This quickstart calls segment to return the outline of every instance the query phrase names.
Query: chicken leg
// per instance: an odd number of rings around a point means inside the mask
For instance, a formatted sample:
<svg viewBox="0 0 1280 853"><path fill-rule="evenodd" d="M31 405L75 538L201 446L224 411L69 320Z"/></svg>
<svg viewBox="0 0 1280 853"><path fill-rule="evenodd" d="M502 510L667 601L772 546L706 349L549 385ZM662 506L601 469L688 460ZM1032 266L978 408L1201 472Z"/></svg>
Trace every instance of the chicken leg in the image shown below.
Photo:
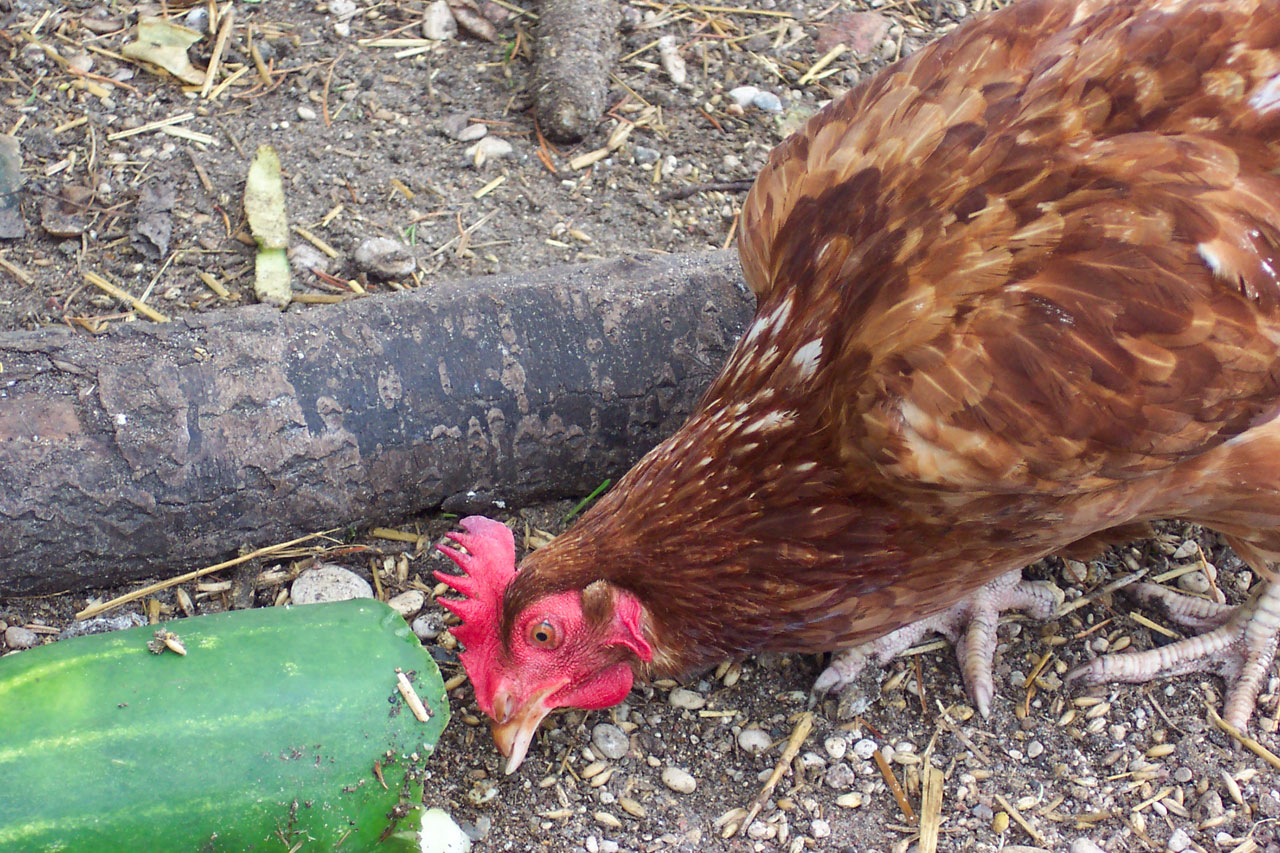
<svg viewBox="0 0 1280 853"><path fill-rule="evenodd" d="M814 684L814 693L819 695L839 690L850 684L869 663L884 664L919 640L925 633L940 633L955 645L968 693L983 717L989 716L994 690L992 670L997 638L997 627L1001 611L1021 610L1038 619L1050 619L1063 600L1063 593L1052 583L1022 580L1021 569L1003 575L944 611L916 621L878 639L843 651L836 655Z"/></svg>
<svg viewBox="0 0 1280 853"><path fill-rule="evenodd" d="M1067 677L1067 682L1077 681L1086 684L1097 684L1116 681L1138 683L1162 677L1204 672L1220 675L1226 680L1228 689L1223 716L1224 720L1241 731L1245 729L1254 709L1256 700L1276 652L1280 626L1280 586L1264 581L1260 589L1241 605L1232 607L1179 594L1154 584L1138 584L1133 594L1145 603L1159 605L1173 621L1193 629L1208 630L1204 633L1146 651L1107 654L1075 669Z"/></svg>

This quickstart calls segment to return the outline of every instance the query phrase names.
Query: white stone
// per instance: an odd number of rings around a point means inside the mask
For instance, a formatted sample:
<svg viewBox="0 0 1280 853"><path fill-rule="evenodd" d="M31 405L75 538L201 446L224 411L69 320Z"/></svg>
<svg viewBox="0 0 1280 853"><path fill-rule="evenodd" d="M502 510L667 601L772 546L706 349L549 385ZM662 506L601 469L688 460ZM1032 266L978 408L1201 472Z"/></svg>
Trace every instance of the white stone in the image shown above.
<svg viewBox="0 0 1280 853"><path fill-rule="evenodd" d="M661 772L661 780L669 789L678 793L692 793L696 787L696 781L690 773L678 767L668 766Z"/></svg>
<svg viewBox="0 0 1280 853"><path fill-rule="evenodd" d="M657 47L659 51L661 64L674 84L678 86L684 85L687 79L687 66L679 51L674 35L663 35L658 41Z"/></svg>
<svg viewBox="0 0 1280 853"><path fill-rule="evenodd" d="M472 841L448 814L439 808L430 808L423 813L420 824L420 848L423 853L470 853Z"/></svg>
<svg viewBox="0 0 1280 853"><path fill-rule="evenodd" d="M772 739L767 732L755 727L743 729L739 734L737 740L739 747L751 755L758 755L768 750L772 744Z"/></svg>
<svg viewBox="0 0 1280 853"><path fill-rule="evenodd" d="M476 168L482 168L487 161L510 156L515 152L512 144L506 140L499 137L485 136L464 151L465 155L472 160Z"/></svg>
<svg viewBox="0 0 1280 853"><path fill-rule="evenodd" d="M325 563L303 572L299 576L293 583L290 591L292 603L299 605L373 597L373 591L368 582L353 572L338 565Z"/></svg>
<svg viewBox="0 0 1280 853"><path fill-rule="evenodd" d="M671 705L675 707L687 710L696 710L702 708L706 705L706 698L697 692L684 688L674 688L669 695L668 700Z"/></svg>
<svg viewBox="0 0 1280 853"><path fill-rule="evenodd" d="M1180 827L1172 832L1167 841L1166 847L1169 853L1181 853L1191 847L1192 842L1185 830Z"/></svg>
<svg viewBox="0 0 1280 853"><path fill-rule="evenodd" d="M425 595L421 590L411 589L405 592L395 596L388 600L388 605L407 620L419 612L425 604Z"/></svg>
<svg viewBox="0 0 1280 853"><path fill-rule="evenodd" d="M1104 853L1103 849L1087 838L1078 838L1070 845L1070 853Z"/></svg>
<svg viewBox="0 0 1280 853"><path fill-rule="evenodd" d="M458 27L447 0L434 0L425 10L422 26L423 36L429 39L440 41L453 39L457 35Z"/></svg>
<svg viewBox="0 0 1280 853"><path fill-rule="evenodd" d="M758 88L754 86L747 85L734 88L728 92L729 98L738 105L745 108L751 104L760 92Z"/></svg>
<svg viewBox="0 0 1280 853"><path fill-rule="evenodd" d="M829 757L834 760L841 760L847 752L848 744L844 738L836 736L830 736L824 742L824 747Z"/></svg>

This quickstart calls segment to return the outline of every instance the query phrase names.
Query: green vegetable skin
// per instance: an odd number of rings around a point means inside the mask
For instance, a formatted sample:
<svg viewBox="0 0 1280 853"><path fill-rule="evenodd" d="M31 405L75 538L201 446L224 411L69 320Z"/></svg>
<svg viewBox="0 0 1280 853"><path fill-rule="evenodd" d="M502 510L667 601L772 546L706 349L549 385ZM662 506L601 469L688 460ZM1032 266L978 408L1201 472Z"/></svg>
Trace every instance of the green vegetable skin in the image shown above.
<svg viewBox="0 0 1280 853"><path fill-rule="evenodd" d="M437 666L399 615L378 601L358 601L230 612L165 623L185 645L187 656L147 651L155 626L67 640L0 659L0 851L159 851L414 850L415 815L405 818L383 845L378 843L396 815L421 802L421 766L432 751L450 715ZM404 671L433 715L426 724L417 720L397 690L396 667ZM386 790L374 774L379 761Z"/></svg>

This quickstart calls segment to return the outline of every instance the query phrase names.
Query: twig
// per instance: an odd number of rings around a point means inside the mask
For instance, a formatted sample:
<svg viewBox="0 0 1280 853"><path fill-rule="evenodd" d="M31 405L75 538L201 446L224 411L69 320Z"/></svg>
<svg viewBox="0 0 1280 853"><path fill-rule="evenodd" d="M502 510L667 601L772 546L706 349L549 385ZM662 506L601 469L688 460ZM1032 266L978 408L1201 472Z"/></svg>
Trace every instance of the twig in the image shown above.
<svg viewBox="0 0 1280 853"><path fill-rule="evenodd" d="M411 682L401 669L397 667L395 670L397 678L397 686L399 691L415 717L420 722L428 722L433 713L426 706L416 692Z"/></svg>
<svg viewBox="0 0 1280 853"><path fill-rule="evenodd" d="M725 833L724 837L731 837L738 832L745 832L771 795L777 784L789 768L791 762L796 756L812 729L813 719L813 712L804 712L800 716L786 746L768 779L761 790L752 801L742 822L730 832Z"/></svg>
<svg viewBox="0 0 1280 853"><path fill-rule="evenodd" d="M1095 600L1105 595L1125 587L1141 579L1149 572L1146 568L1118 579L1094 591L1063 605L1052 618L1057 619L1091 603Z"/></svg>
<svg viewBox="0 0 1280 853"><path fill-rule="evenodd" d="M1002 794L997 793L994 797L1001 806L1010 816L1033 840L1037 845L1045 846L1045 839Z"/></svg>
<svg viewBox="0 0 1280 853"><path fill-rule="evenodd" d="M339 528L334 528L294 539L286 542L264 547L230 560L209 566L163 581L155 583L105 602L90 605L74 615L77 620L87 619L148 595L245 562L263 556L278 552L306 541L335 533Z"/></svg>
<svg viewBox="0 0 1280 853"><path fill-rule="evenodd" d="M925 768L922 786L920 826L920 838L916 853L936 853L943 797L944 774L940 769L930 765Z"/></svg>
<svg viewBox="0 0 1280 853"><path fill-rule="evenodd" d="M873 753L873 758L876 764L908 823L915 825L918 819L900 784L881 751L877 748Z"/></svg>
<svg viewBox="0 0 1280 853"><path fill-rule="evenodd" d="M206 71L205 78L201 91L201 97L208 100L214 87L214 81L219 71L228 39L234 26L235 12L234 7L228 4L220 22L214 45Z"/></svg>
<svg viewBox="0 0 1280 853"><path fill-rule="evenodd" d="M1247 749L1264 760L1274 768L1280 769L1280 758L1256 740L1248 736L1223 719L1213 707L1209 706L1207 711L1211 722Z"/></svg>
<svg viewBox="0 0 1280 853"><path fill-rule="evenodd" d="M155 310L140 299L128 293L95 273L86 271L83 275L85 280L117 299L131 305L133 309L157 323L164 323L169 322L169 318Z"/></svg>
<svg viewBox="0 0 1280 853"><path fill-rule="evenodd" d="M684 199L704 191L739 192L749 191L754 183L754 179L743 179L743 180L703 183L686 186L679 189L670 191L659 196L660 201L671 201Z"/></svg>

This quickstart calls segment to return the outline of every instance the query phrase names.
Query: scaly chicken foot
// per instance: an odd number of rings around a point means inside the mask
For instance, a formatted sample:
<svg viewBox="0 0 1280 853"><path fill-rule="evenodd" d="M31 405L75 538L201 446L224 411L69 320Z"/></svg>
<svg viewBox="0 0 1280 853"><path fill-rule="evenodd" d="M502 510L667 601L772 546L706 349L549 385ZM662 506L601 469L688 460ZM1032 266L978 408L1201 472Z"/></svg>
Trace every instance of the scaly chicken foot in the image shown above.
<svg viewBox="0 0 1280 853"><path fill-rule="evenodd" d="M883 665L928 633L942 634L955 645L963 676L970 697L983 717L989 716L994 691L993 664L1000 613L1007 610L1021 610L1038 619L1049 619L1064 600L1062 592L1052 583L1022 580L1021 569L1004 575L942 612L914 622L876 640L838 653L816 681L813 690L817 696L849 686L869 663Z"/></svg>
<svg viewBox="0 0 1280 853"><path fill-rule="evenodd" d="M1106 654L1068 673L1067 682L1077 681L1089 685L1111 682L1141 683L1159 678L1201 672L1221 675L1227 682L1228 690L1222 718L1243 732L1246 727L1275 654L1280 633L1280 586L1268 582L1245 603L1233 608L1171 592L1137 589L1138 597L1162 605L1172 620L1191 627L1211 627L1208 632L1145 651ZM1141 584L1145 589L1156 585Z"/></svg>

